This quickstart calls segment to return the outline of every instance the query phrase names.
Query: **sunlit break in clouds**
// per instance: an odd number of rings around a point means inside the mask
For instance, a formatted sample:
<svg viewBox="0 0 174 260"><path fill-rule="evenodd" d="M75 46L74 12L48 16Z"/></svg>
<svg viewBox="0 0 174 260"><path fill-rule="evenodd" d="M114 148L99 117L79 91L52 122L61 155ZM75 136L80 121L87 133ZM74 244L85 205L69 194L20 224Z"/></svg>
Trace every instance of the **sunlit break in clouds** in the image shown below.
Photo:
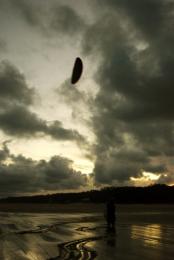
<svg viewBox="0 0 174 260"><path fill-rule="evenodd" d="M174 11L174 1L162 0L97 0L93 1L67 0L53 0L47 1L35 0L0 0L0 138L1 142L0 159L0 184L1 196L24 194L33 194L64 191L77 191L91 189L91 182L93 187L102 187L106 185L148 185L152 183L174 183L173 171L174 167L174 101L174 78L173 74L174 60L174 38L173 33ZM71 84L71 76L75 60L78 56L82 59L84 67L80 80L75 84Z"/></svg>

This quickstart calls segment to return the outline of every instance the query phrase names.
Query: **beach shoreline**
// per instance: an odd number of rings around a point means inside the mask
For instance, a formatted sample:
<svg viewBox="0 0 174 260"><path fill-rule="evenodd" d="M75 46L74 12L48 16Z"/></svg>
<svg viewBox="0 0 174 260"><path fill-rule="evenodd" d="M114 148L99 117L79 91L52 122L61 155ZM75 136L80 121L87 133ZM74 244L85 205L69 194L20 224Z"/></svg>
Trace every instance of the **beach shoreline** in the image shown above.
<svg viewBox="0 0 174 260"><path fill-rule="evenodd" d="M59 204L11 204L7 203L5 204L0 204L0 209L5 209L0 214L1 244L0 259L7 259L11 260L15 259L22 260L26 259L30 260L34 259L41 260L66 259L73 259L72 255L76 257L75 259L109 259L107 260L118 259L136 260L141 259L164 259L173 260L174 209L174 205L116 205L117 213L116 228L114 233L110 233L107 228L104 213L105 204L91 204L87 203ZM89 258L82 258L83 256Z"/></svg>
<svg viewBox="0 0 174 260"><path fill-rule="evenodd" d="M56 203L0 203L0 212L11 212L44 213L98 213L103 212L105 208L105 204L103 203L68 203L64 204ZM157 212L167 212L174 212L174 204L116 204L116 208L118 212L126 213L127 212L134 214L132 213L140 213L146 211L150 213Z"/></svg>

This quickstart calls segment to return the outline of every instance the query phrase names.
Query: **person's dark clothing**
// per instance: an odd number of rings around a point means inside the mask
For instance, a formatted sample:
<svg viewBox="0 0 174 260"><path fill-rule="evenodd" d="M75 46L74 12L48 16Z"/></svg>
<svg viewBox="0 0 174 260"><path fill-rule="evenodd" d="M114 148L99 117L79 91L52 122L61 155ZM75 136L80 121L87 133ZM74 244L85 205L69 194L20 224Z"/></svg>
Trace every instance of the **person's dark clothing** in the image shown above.
<svg viewBox="0 0 174 260"><path fill-rule="evenodd" d="M115 226L115 218L116 220L115 213L115 207L114 202L111 201L107 203L106 210L106 216L107 224L108 228L114 228Z"/></svg>

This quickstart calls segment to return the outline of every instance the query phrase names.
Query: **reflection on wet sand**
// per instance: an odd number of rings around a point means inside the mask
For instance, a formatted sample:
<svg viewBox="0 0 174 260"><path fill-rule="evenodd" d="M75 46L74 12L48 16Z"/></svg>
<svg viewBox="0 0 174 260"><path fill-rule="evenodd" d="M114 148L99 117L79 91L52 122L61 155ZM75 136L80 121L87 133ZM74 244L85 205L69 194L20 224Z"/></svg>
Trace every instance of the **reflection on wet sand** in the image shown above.
<svg viewBox="0 0 174 260"><path fill-rule="evenodd" d="M159 247L161 243L162 235L162 230L161 225L157 224L148 224L146 225L141 226L139 225L132 225L131 228L131 238L134 239L139 239L143 241L144 245L156 247Z"/></svg>
<svg viewBox="0 0 174 260"><path fill-rule="evenodd" d="M116 245L116 236L114 233L113 235L107 236L106 237L106 241L108 246L111 247L115 247Z"/></svg>
<svg viewBox="0 0 174 260"><path fill-rule="evenodd" d="M126 213L127 218L124 222L122 215L116 224L116 231L108 230L103 217L99 214L62 214L4 214L0 214L0 260L38 260L77 259L83 260L88 259L110 260L114 259L121 260L129 260L148 259L173 260L174 251L173 247L174 241L174 225L171 223L152 223L138 222L139 216L133 221L130 220L130 216Z"/></svg>

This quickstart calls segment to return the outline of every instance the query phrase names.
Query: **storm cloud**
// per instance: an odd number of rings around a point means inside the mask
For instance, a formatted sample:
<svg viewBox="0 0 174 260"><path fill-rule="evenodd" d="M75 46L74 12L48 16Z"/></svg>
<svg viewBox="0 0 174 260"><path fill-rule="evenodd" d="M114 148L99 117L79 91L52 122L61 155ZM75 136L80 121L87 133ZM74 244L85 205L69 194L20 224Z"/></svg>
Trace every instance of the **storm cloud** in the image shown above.
<svg viewBox="0 0 174 260"><path fill-rule="evenodd" d="M84 85L71 88L62 76L62 85L57 86L56 91L60 98L62 98L69 115L69 124L73 117L73 124L83 125L86 131L92 131L94 135L93 146L90 150L90 158L95 158L95 162L93 175L96 185L127 185L132 184L132 178L139 179L143 178L143 172L150 172L157 176L156 182L172 183L174 180L172 159L174 155L174 104L173 100L174 94L174 38L173 34L174 16L174 2L167 0L102 0L88 1L90 6L88 11L92 10L89 16L84 16L83 11L76 5L66 2L59 3L52 1L42 4L37 1L1 1L5 7L11 8L11 14L18 18L26 29L34 36L36 31L42 41L38 48L43 44L42 40L46 41L48 45L45 52L49 51L51 62L56 60L55 65L56 69L58 56L52 57L57 49L50 49L59 42L58 49L62 45L73 45L67 50L75 56L79 50L78 55L84 57L87 62L99 64L97 70L90 82L84 77ZM49 136L53 139L63 141L74 141L86 150L87 141L77 130L64 128L64 123L54 119L49 123L39 115L34 107L37 101L36 91L26 80L24 75L18 68L7 61L0 63L0 128L6 135L21 138ZM60 158L51 158L49 163L43 162L44 169L53 167ZM84 86L88 87L89 83L91 88L97 88L92 98L88 96L88 92L83 91ZM1 150L0 155L2 159L8 155L8 151ZM36 164L38 168L43 164L32 160L32 164ZM55 175L50 169L48 175L54 179ZM65 57L68 70L69 57ZM84 20L88 17L94 17L90 21ZM53 182L49 178L50 188ZM15 165L18 157L14 157ZM62 63L58 63L61 69ZM91 63L91 71L93 67Z"/></svg>
<svg viewBox="0 0 174 260"><path fill-rule="evenodd" d="M88 184L86 175L84 175L80 172L74 170L72 166L73 162L69 159L59 156L54 156L48 161L43 160L37 161L30 158L27 158L22 155L14 156L16 155L11 154L5 142L1 151L0 149L0 196L20 195L37 193L54 192L65 190L73 190L87 187ZM10 163L4 162L10 159Z"/></svg>
<svg viewBox="0 0 174 260"><path fill-rule="evenodd" d="M74 141L80 145L84 144L87 145L87 142L83 136L75 130L71 129L67 129L63 127L61 122L57 120L52 122L51 124L48 124L46 120L42 119L35 113L30 111L30 106L34 105L36 94L34 88L30 88L27 83L23 74L14 66L7 61L2 61L0 65L0 101L1 99L0 108L0 129L5 133L10 136L23 137L33 137L47 135L51 136L54 140L69 141Z"/></svg>
<svg viewBox="0 0 174 260"><path fill-rule="evenodd" d="M12 103L17 103L29 105L33 103L34 95L34 89L29 87L28 86L24 75L14 66L8 61L1 61L0 66L0 98L2 101L9 103L6 105L10 105Z"/></svg>
<svg viewBox="0 0 174 260"><path fill-rule="evenodd" d="M57 32L68 35L70 37L71 37L80 33L84 30L85 26L85 22L84 21L71 7L63 5L57 5L57 7L54 7L54 8L51 19L50 28L51 28Z"/></svg>
<svg viewBox="0 0 174 260"><path fill-rule="evenodd" d="M164 172L171 176L173 174L167 170L168 165L161 165L159 157L174 155L173 143L174 141L174 130L173 126L174 112L174 105L173 101L174 93L174 79L173 75L174 55L174 42L172 25L174 21L174 17L173 13L174 7L171 1L163 1L149 0L140 2L136 0L131 1L104 1L95 1L98 19L93 25L89 26L82 44L83 52L87 55L93 55L101 60L95 79L99 86L99 91L95 100L95 105L96 109L93 114L93 126L97 139L97 143L95 148L96 160L95 170L94 168L96 182L103 183L122 183L130 180L130 177L141 177L143 172L148 170L155 174ZM142 161L139 160L139 153L135 154L135 149L141 151ZM155 160L157 165L152 164Z"/></svg>
<svg viewBox="0 0 174 260"><path fill-rule="evenodd" d="M15 13L28 25L34 29L38 30L43 35L47 37L53 37L57 35L62 37L63 35L68 37L73 38L80 35L86 27L86 24L83 18L76 11L76 7L71 6L71 4L65 4L54 1L50 1L50 3L40 3L40 1L14 0L7 0L6 8L9 9L9 8L13 10L13 13Z"/></svg>

